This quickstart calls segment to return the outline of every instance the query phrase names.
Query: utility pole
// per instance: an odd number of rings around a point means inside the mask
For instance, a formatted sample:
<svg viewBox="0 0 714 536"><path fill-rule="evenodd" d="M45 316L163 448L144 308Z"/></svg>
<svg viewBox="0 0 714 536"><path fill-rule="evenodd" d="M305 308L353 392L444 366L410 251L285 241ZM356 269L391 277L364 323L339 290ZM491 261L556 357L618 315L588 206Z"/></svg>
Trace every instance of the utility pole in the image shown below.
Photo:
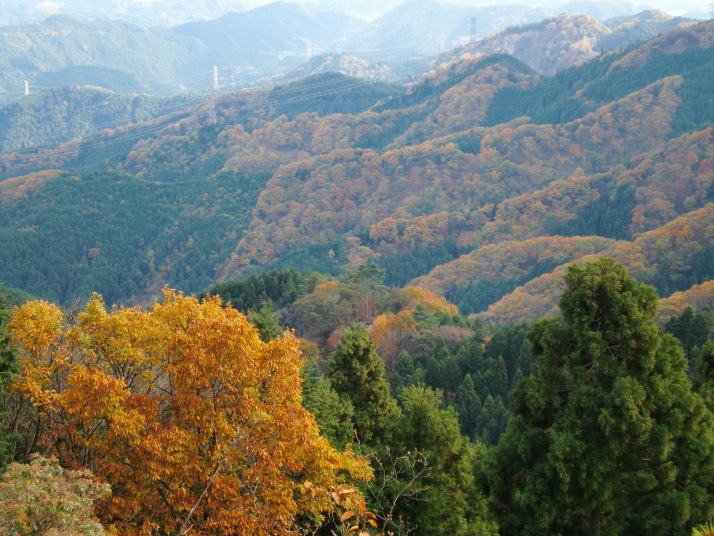
<svg viewBox="0 0 714 536"><path fill-rule="evenodd" d="M29 85L29 83L26 79L24 82L24 95L27 96L30 94Z"/></svg>

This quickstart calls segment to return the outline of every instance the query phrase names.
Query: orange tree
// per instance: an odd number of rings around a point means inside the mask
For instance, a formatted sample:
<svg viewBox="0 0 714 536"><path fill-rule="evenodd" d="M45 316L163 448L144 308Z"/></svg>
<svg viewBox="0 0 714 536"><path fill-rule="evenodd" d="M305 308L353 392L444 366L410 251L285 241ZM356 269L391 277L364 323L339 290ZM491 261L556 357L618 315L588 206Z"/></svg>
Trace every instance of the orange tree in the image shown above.
<svg viewBox="0 0 714 536"><path fill-rule="evenodd" d="M300 354L297 339L290 333L265 344L243 315L230 308L222 309L219 297L211 297L202 302L167 289L162 302L147 311L137 308L118 308L108 312L99 296L94 296L78 316L69 319L55 306L42 301L29 302L16 312L9 326L18 349L21 371L13 386L39 406L50 430L44 440L65 466L85 467L111 484L113 495L97 510L102 521L127 535L179 535L189 531L196 536L224 534L278 535L299 533L301 524L318 524L334 505L332 497L347 485L346 479L368 477L366 465L352 453L337 453L319 433L313 416L301 406Z"/></svg>

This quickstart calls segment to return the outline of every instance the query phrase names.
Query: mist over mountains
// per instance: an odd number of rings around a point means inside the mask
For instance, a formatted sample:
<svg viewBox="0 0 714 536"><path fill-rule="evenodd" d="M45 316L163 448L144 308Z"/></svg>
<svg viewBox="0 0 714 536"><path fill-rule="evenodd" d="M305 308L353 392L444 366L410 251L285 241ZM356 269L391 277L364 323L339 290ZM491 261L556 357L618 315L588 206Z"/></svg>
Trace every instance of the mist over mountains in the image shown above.
<svg viewBox="0 0 714 536"><path fill-rule="evenodd" d="M282 81L330 70L390 82L409 82L433 66L434 58L450 49L461 47L465 53L511 53L541 73L552 73L613 48L621 48L692 21L649 10L635 15L623 15L624 8L601 7L598 12L618 16L601 21L588 17L576 22L563 14L542 24L549 10L516 5L476 8L446 4L428 0L416 0L399 5L371 22L348 14L286 2L276 2L243 12L232 12L211 20L189 22L167 28L144 28L125 22L102 20L88 21L57 14L39 23L5 26L0 34L0 102L7 103L22 96L27 88L31 92L65 86L95 86L126 94L139 93L168 96L184 93L230 91L252 86L263 87ZM573 9L585 10L597 4L574 4ZM581 35L569 30L578 27Z"/></svg>

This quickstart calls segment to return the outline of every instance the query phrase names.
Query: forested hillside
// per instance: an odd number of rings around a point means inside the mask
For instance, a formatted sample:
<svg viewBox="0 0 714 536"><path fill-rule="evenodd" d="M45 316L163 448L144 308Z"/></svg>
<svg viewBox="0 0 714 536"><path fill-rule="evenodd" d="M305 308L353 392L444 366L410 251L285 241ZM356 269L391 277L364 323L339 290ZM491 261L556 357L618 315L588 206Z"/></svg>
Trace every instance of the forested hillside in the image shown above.
<svg viewBox="0 0 714 536"><path fill-rule="evenodd" d="M407 88L332 72L292 80L272 88L211 95L187 108L182 100L117 94L89 87L50 91L4 110L6 152L0 154L0 339L0 534L72 533L92 535L164 536L280 535L511 536L686 536L708 533L714 520L714 78L714 21L679 27L655 39L605 53L546 77L513 56L454 53ZM103 129L96 101L127 123ZM572 37L590 39L591 21L575 17ZM64 122L79 137L52 145ZM186 32L211 33L210 24L185 28Z"/></svg>
<svg viewBox="0 0 714 536"><path fill-rule="evenodd" d="M522 286L583 255L609 252L627 265L640 280L656 285L663 298L712 278L706 266L710 236L671 230L674 221L701 222L712 199L712 128L714 112L709 94L714 35L711 22L683 27L634 48L608 54L545 78L509 56L499 55L449 61L406 90L336 74L319 75L271 89L216 96L201 105L144 123L118 128L55 147L0 155L3 249L13 252L1 270L6 284L66 304L99 290L110 303L150 300L164 284L195 293L213 283L273 267L303 269L336 275L370 260L386 270L385 283L402 287L413 279L459 305L463 313L483 312L487 319L532 319L552 309L558 294L540 306L504 305L524 294ZM657 250L650 245L676 232L675 247ZM518 313L514 318L488 309L497 302ZM485 254L498 264L484 271ZM147 114L163 105L146 103ZM640 261L633 251L647 245Z"/></svg>

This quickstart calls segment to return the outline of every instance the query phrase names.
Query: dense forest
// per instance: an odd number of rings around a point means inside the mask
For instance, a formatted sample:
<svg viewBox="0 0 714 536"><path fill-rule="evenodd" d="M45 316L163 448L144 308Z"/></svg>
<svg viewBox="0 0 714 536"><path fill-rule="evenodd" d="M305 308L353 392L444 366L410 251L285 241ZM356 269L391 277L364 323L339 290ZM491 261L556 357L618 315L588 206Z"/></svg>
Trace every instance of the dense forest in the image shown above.
<svg viewBox="0 0 714 536"><path fill-rule="evenodd" d="M512 56L454 52L408 88L329 72L257 90L204 96L188 109L180 98L123 97L98 89L57 90L43 95L44 103L6 109L8 145L0 160L0 261L0 464L0 533L165 536L243 534L268 535L675 535L708 534L714 521L714 92L714 21L680 26L668 33L545 76ZM77 138L51 146L54 126L34 123L34 110L65 111L71 102ZM108 118L91 115L93 99L103 99L120 123L90 135ZM42 138L44 146L25 147L31 138Z"/></svg>
<svg viewBox="0 0 714 536"><path fill-rule="evenodd" d="M397 87L329 73L273 88L214 96L202 104L143 123L108 129L80 140L0 155L0 244L8 252L0 269L5 284L64 305L85 302L95 290L110 304L151 303L165 285L195 294L218 282L271 269L311 270L334 277L369 261L386 270L384 284L402 287L410 283L434 291L459 307L462 314L478 313L487 322L531 321L558 308L557 281L568 263L590 254L610 254L626 266L639 281L654 285L663 298L711 280L712 127L714 115L711 100L712 22L679 28L658 38L545 77L505 54L472 58L457 55L404 92Z"/></svg>
<svg viewBox="0 0 714 536"><path fill-rule="evenodd" d="M714 489L714 314L709 308L685 310L662 325L655 324L658 307L655 288L637 283L615 259L604 256L568 267L558 317L492 328L458 314L458 308L419 286L390 289L382 284L383 269L366 264L338 279L307 272L273 271L213 287L201 300L168 289L153 307L108 308L97 294L83 308L65 311L43 300L29 301L4 318L0 370L2 410L0 464L7 468L0 483L0 527L5 533L28 534L60 528L79 534L337 534L454 535L539 534L703 534L714 515L711 499Z"/></svg>

